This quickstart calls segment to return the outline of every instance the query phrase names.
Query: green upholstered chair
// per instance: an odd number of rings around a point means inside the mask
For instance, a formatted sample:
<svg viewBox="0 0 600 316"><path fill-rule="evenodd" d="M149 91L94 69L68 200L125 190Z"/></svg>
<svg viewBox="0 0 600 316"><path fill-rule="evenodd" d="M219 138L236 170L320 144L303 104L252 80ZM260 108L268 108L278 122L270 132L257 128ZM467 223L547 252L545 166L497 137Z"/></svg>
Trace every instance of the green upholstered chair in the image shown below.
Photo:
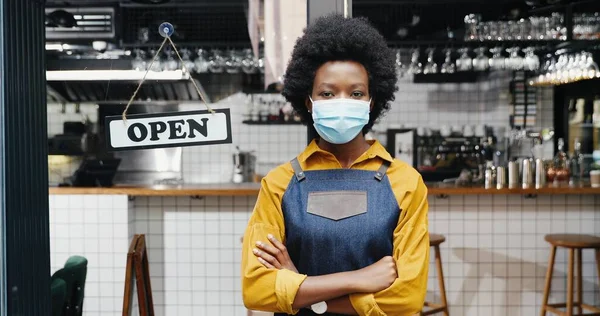
<svg viewBox="0 0 600 316"><path fill-rule="evenodd" d="M52 316L63 316L63 310L66 300L67 290L67 286L65 281L59 278L54 278L51 284L51 288Z"/></svg>
<svg viewBox="0 0 600 316"><path fill-rule="evenodd" d="M85 291L85 284L87 273L87 259L81 256L71 256L67 261L62 269L57 270L52 276L52 282L56 279L61 279L65 281L67 293L62 316L82 316L84 295Z"/></svg>

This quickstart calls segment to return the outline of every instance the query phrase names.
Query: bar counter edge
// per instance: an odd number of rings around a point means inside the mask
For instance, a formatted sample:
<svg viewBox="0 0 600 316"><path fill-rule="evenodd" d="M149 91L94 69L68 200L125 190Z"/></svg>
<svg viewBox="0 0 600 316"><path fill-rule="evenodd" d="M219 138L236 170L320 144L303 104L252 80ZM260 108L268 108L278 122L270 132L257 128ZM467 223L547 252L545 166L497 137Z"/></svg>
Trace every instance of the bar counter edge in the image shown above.
<svg viewBox="0 0 600 316"><path fill-rule="evenodd" d="M140 196L253 196L257 195L261 185L257 183L231 184L233 183L216 183L214 184L161 185L153 186L125 186L103 187L49 187L49 194L54 195L117 195ZM451 185L447 185L436 183L427 184L429 195L437 196L456 195L493 194L508 194L527 195L550 194L600 194L600 188L595 188L588 186L549 186L537 189L533 188L526 189L520 188L514 188L488 189L481 187L458 187Z"/></svg>

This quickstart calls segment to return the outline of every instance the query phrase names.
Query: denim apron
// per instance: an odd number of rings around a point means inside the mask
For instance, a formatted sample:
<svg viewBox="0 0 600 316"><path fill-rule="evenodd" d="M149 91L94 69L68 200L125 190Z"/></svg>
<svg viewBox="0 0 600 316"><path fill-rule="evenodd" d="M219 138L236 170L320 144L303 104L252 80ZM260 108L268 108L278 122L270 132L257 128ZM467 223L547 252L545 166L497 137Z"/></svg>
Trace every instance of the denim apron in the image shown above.
<svg viewBox="0 0 600 316"><path fill-rule="evenodd" d="M290 182L282 199L282 207L285 225L286 245L290 256L299 273L311 276L316 276L359 269L374 263L383 257L393 254L393 233L397 225L400 213L400 209L386 174L390 163L385 160L377 171L342 169L303 171L296 157L291 163L295 174ZM301 309L297 315L317 315L308 309ZM323 315L338 315L331 312ZM286 314L274 314L280 316Z"/></svg>

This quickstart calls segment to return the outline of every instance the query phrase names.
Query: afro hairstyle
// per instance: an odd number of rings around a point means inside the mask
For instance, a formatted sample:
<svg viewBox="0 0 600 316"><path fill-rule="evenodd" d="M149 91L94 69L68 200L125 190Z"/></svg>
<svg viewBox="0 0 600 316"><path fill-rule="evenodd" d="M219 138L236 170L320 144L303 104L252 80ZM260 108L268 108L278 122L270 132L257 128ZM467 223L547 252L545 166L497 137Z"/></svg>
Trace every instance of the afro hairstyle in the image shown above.
<svg viewBox="0 0 600 316"><path fill-rule="evenodd" d="M305 29L303 35L296 42L285 74L282 95L289 101L304 123L312 125L314 121L305 104L307 97L312 94L313 84L317 69L328 61L353 61L362 64L368 73L369 85L369 93L372 99L373 105L368 123L363 129L363 133L368 132L381 115L390 108L390 101L394 101L394 94L397 89L397 76L395 66L395 56L382 35L364 18L346 18L336 14L321 17Z"/></svg>

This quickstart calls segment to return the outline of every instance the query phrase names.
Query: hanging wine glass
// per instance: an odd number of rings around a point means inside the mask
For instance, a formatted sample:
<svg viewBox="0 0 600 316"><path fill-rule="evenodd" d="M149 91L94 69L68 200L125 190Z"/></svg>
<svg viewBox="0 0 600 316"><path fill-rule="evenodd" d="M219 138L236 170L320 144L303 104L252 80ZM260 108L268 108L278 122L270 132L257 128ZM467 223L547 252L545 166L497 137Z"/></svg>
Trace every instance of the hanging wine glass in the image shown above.
<svg viewBox="0 0 600 316"><path fill-rule="evenodd" d="M524 61L524 68L527 70L532 71L536 71L538 70L540 66L540 62L539 58L535 53L535 48L533 47L528 47L523 50L525 54Z"/></svg>
<svg viewBox="0 0 600 316"><path fill-rule="evenodd" d="M240 56L233 50L231 50L228 57L225 61L225 69L227 73L235 74L233 73L239 73L240 70L242 65L242 61Z"/></svg>
<svg viewBox="0 0 600 316"><path fill-rule="evenodd" d="M456 70L456 66L452 61L452 56L451 58L452 53L452 49L448 48L444 50L445 52L445 60L441 67L441 73L454 73Z"/></svg>
<svg viewBox="0 0 600 316"><path fill-rule="evenodd" d="M600 73L599 68L597 64L594 60L593 55L589 52L583 52L583 53L585 60L585 65L584 72L587 73L587 78L596 78L600 77Z"/></svg>
<svg viewBox="0 0 600 316"><path fill-rule="evenodd" d="M475 50L475 51L477 55L473 60L473 69L477 71L483 71L488 70L489 66L489 59L485 54L488 48L484 47L480 47L476 49Z"/></svg>
<svg viewBox="0 0 600 316"><path fill-rule="evenodd" d="M191 60L190 55L191 57L191 53L189 50L184 48L180 50L182 61L183 59L183 70L188 72L189 73L193 72L195 67L195 63Z"/></svg>
<svg viewBox="0 0 600 316"><path fill-rule="evenodd" d="M175 52L172 50L166 50L164 54L168 57L166 59L163 63L163 70L166 71L173 71L179 69L179 63L175 58Z"/></svg>
<svg viewBox="0 0 600 316"><path fill-rule="evenodd" d="M257 62L257 67L260 73L263 74L265 73L265 66L264 57L260 57Z"/></svg>
<svg viewBox="0 0 600 316"><path fill-rule="evenodd" d="M428 53L427 62L423 70L424 75L425 74L434 74L438 72L438 65L435 63L434 58L435 48L428 48L427 51Z"/></svg>
<svg viewBox="0 0 600 316"><path fill-rule="evenodd" d="M456 61L456 67L458 71L468 71L472 70L472 59L468 56L469 48L464 47L457 50L461 55Z"/></svg>
<svg viewBox="0 0 600 316"><path fill-rule="evenodd" d="M419 74L423 72L422 65L419 61L420 53L418 48L412 50L411 59L411 63L409 66L408 72L412 74Z"/></svg>
<svg viewBox="0 0 600 316"><path fill-rule="evenodd" d="M197 52L197 57L194 62L195 66L195 71L198 73L207 73L208 71L208 64L209 64L206 51L203 49L198 49Z"/></svg>
<svg viewBox="0 0 600 316"><path fill-rule="evenodd" d="M224 71L225 65L225 60L220 50L215 49L214 51L213 49L212 55L209 59L208 66L208 70L213 73L221 73Z"/></svg>
<svg viewBox="0 0 600 316"><path fill-rule="evenodd" d="M505 65L507 69L515 70L519 70L523 69L524 63L524 59L519 54L520 48L518 47L510 47L512 48L508 48L505 50L509 53L509 57L506 60L506 65Z"/></svg>
<svg viewBox="0 0 600 316"><path fill-rule="evenodd" d="M503 48L501 47L495 47L490 49L491 54L492 52L492 56L489 60L489 63L490 69L495 70L503 70L505 67L505 60L503 56L502 57Z"/></svg>
<svg viewBox="0 0 600 316"><path fill-rule="evenodd" d="M256 65L256 60L252 51L252 49L245 49L244 52L244 56L241 62L242 63L241 67L243 72L247 74L251 74L256 73L257 70Z"/></svg>
<svg viewBox="0 0 600 316"><path fill-rule="evenodd" d="M159 57L155 59L154 62L150 67L150 70L155 72L159 72L162 71L163 67ZM150 50L150 56L155 56L157 52L155 49L151 49L153 50ZM153 59L149 59L148 62L150 64L152 60Z"/></svg>
<svg viewBox="0 0 600 316"><path fill-rule="evenodd" d="M406 72L406 67L405 63L402 62L402 51L401 49L397 49L396 52L396 58L395 63L396 67L396 71L399 77L403 77L405 72Z"/></svg>
<svg viewBox="0 0 600 316"><path fill-rule="evenodd" d="M146 71L148 64L146 60L146 52L140 49L138 49L134 51L136 56L133 60L132 63L132 67L134 70L141 71Z"/></svg>

